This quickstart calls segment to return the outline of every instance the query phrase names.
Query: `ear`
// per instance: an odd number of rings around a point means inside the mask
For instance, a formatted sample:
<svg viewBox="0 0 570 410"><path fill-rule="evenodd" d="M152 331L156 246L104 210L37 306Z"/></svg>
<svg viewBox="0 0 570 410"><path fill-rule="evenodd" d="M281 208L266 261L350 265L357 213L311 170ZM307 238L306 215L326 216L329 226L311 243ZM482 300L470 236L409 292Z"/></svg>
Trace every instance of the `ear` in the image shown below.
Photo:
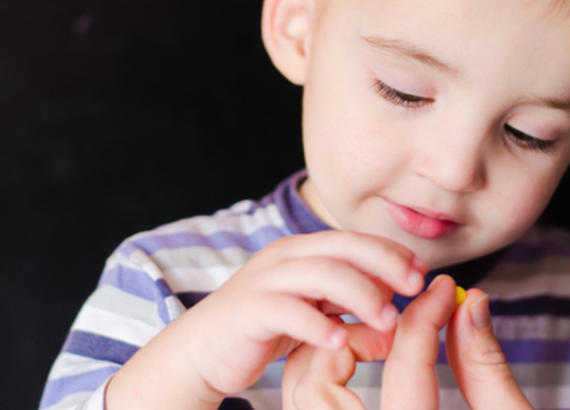
<svg viewBox="0 0 570 410"><path fill-rule="evenodd" d="M265 47L275 67L291 82L298 85L304 84L305 80L310 49L314 18L314 0L265 0L262 13L262 36Z"/></svg>

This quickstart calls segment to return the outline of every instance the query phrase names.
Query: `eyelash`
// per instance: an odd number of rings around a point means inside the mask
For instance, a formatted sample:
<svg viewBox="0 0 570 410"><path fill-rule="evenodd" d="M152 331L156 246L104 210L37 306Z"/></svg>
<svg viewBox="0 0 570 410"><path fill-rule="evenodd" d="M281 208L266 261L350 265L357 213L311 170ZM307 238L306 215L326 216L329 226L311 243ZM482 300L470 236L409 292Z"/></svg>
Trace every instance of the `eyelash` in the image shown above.
<svg viewBox="0 0 570 410"><path fill-rule="evenodd" d="M407 108L417 109L429 103L433 102L433 100L428 98L421 97L410 94L404 93L390 87L384 83L379 80L374 80L373 86L378 94L383 98L389 102Z"/></svg>
<svg viewBox="0 0 570 410"><path fill-rule="evenodd" d="M550 153L554 147L556 141L552 140L544 140L535 138L516 129L507 124L505 124L504 128L509 137L509 138L513 139L516 144L524 148L532 150L546 153Z"/></svg>
<svg viewBox="0 0 570 410"><path fill-rule="evenodd" d="M417 109L435 101L432 99L405 93L392 88L379 80L374 80L373 87L380 96L392 104L411 109ZM556 141L538 139L522 132L506 124L504 129L508 136L514 143L523 148L546 153L551 152Z"/></svg>

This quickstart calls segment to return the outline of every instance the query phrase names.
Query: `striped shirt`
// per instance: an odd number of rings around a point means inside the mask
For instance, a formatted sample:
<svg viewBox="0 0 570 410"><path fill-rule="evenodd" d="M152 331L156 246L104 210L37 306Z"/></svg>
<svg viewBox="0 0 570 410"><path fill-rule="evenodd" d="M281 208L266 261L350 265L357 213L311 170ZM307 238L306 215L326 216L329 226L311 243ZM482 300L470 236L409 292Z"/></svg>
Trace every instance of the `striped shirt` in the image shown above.
<svg viewBox="0 0 570 410"><path fill-rule="evenodd" d="M243 201L209 216L196 216L138 234L123 242L108 260L98 286L82 307L50 372L40 405L41 409L60 410L67 409L104 410L103 393L109 378L142 346L186 310L220 286L255 253L276 239L290 235L315 232L329 228L310 211L299 196L296 188L307 172L301 171L286 180L261 201ZM476 286L490 295L494 329L518 382L536 408L570 408L570 234L559 229L534 227L519 240L507 248L477 260L444 269L464 287ZM280 409L280 389L284 360L270 363L261 378L249 389L224 402L222 408ZM383 364L379 362L360 363L348 386L360 396L369 409L378 408ZM440 385L441 408L458 409L468 408L456 386L446 358L442 341L436 369ZM410 300L396 295L394 302L401 311ZM426 283L430 282L440 271L428 272Z"/></svg>

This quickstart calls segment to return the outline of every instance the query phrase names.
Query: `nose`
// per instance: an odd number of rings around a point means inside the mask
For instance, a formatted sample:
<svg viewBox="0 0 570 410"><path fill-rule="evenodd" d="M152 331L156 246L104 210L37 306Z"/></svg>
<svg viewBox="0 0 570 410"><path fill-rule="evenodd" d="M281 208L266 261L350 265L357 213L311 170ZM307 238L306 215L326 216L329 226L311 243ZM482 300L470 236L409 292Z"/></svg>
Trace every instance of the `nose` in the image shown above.
<svg viewBox="0 0 570 410"><path fill-rule="evenodd" d="M481 188L487 179L485 161L485 144L483 138L470 138L465 136L457 138L451 138L423 143L414 156L412 167L414 172L418 175L429 180L443 190L458 193L472 192Z"/></svg>

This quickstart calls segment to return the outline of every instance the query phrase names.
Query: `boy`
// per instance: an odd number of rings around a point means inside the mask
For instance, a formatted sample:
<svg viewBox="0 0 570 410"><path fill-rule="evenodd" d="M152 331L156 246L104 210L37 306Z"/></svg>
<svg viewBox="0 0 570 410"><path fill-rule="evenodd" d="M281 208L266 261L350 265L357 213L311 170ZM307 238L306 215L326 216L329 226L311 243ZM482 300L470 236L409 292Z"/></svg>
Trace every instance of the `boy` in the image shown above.
<svg viewBox="0 0 570 410"><path fill-rule="evenodd" d="M229 396L242 396L255 408L280 408L282 360L302 343L343 353L353 334L332 315L352 313L362 321L362 332L375 335L376 357L399 353L407 345L416 347L423 322L417 318L444 322L450 318L449 297L454 282L446 276L415 302L429 306L428 314L410 304L393 340L399 310L444 268L459 284L469 287L475 284L491 295L498 333L518 383L533 405L552 408L570 404L569 239L567 233L530 228L547 204L568 165L570 154L570 29L567 2L466 0L265 0L262 21L263 40L275 65L289 80L304 87L303 136L307 170L291 177L260 202L245 201L209 217L190 218L134 237L124 243L109 260L99 286L80 313L50 375L42 402L43 408L132 409L213 409ZM369 362L360 365L352 384L368 406L378 406L381 365ZM466 405L443 356L429 370L438 372L441 404L456 409ZM471 291L464 307L484 317L488 302L481 291ZM521 393L513 382L493 385L501 399ZM461 357L452 354L455 376L463 376ZM388 386L407 382L388 371ZM418 380L414 366L407 366L411 381ZM477 382L470 379L460 385L467 391ZM303 379L303 372L287 372L295 380ZM463 343L464 338L451 336L449 340ZM285 385L285 406L291 389ZM241 402L226 400L222 407ZM461 317L451 320L464 326ZM433 351L433 339L425 349Z"/></svg>

